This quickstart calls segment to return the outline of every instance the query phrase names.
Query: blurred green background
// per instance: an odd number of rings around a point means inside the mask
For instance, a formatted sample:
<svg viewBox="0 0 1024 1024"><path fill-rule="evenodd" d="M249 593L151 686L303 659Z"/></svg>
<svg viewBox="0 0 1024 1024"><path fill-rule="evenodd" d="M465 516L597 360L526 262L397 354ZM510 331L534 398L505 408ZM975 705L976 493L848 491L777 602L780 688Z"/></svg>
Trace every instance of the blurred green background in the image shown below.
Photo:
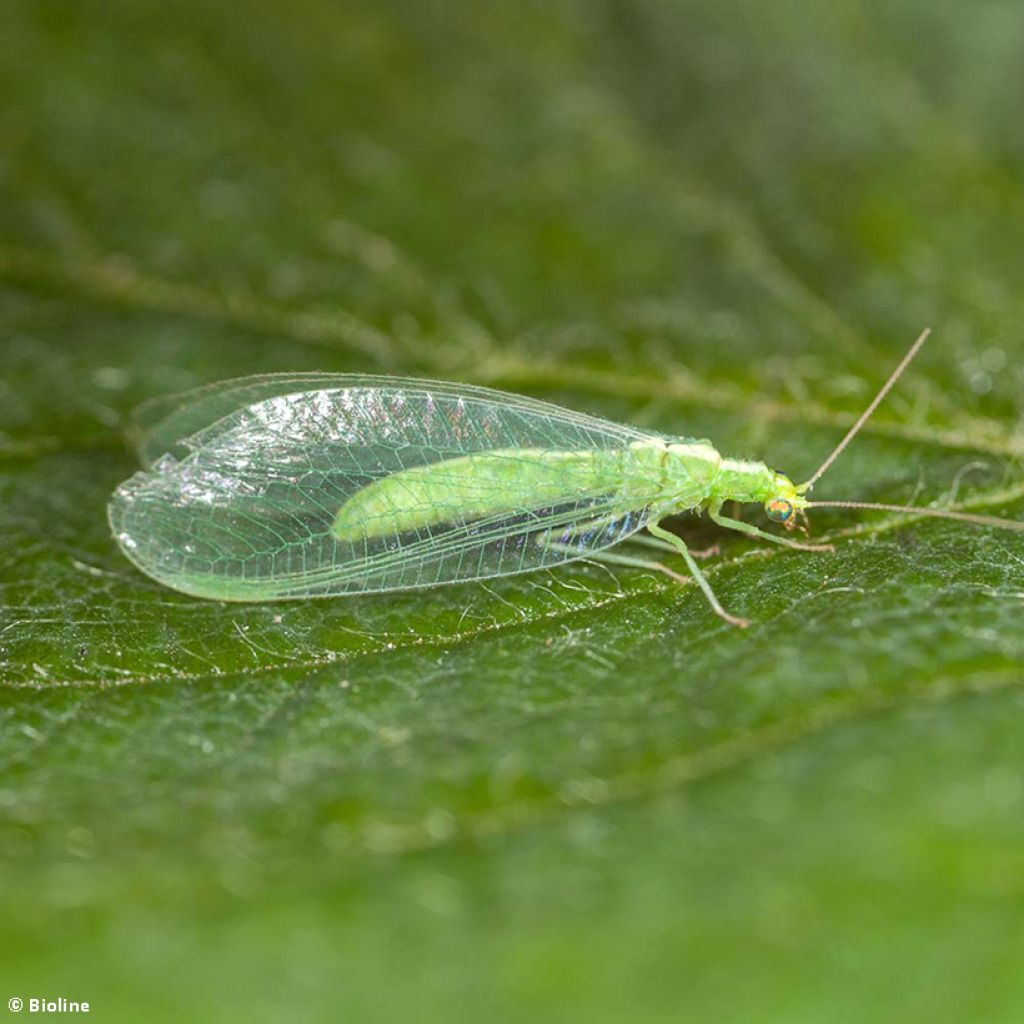
<svg viewBox="0 0 1024 1024"><path fill-rule="evenodd" d="M767 551L691 522L685 536L724 545L709 573L726 606L756 621L744 634L716 620L699 593L637 571L574 565L552 573L387 597L231 608L174 594L133 571L108 536L106 498L135 469L124 431L138 400L221 378L278 369L395 372L493 384L663 431L711 436L726 453L762 457L799 479L815 468L924 324L937 331L912 373L819 488L819 497L938 501L1024 519L1024 130L1024 7L1017 1L518 0L504 3L151 0L2 0L0 45L0 997L88 999L95 1020L877 1021L1021 1021L1024 1009L1024 537L951 525L828 513L814 527L839 545L834 555Z"/></svg>

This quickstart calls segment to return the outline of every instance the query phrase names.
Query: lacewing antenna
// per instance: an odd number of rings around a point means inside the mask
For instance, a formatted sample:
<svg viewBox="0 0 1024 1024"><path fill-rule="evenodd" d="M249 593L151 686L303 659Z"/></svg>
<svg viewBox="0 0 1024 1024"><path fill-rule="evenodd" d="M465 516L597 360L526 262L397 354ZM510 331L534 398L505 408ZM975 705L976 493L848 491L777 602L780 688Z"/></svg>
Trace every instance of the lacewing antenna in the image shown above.
<svg viewBox="0 0 1024 1024"><path fill-rule="evenodd" d="M918 507L895 504L852 501L807 502L806 508L837 508L888 511L924 517L946 519L1020 532L1024 532L1024 521L1015 521L995 517L931 508Z"/></svg>
<svg viewBox="0 0 1024 1024"><path fill-rule="evenodd" d="M872 415L915 357L930 335L931 327L924 329L913 344L869 405L830 454L809 479L797 489L802 493L809 493L815 484L831 466Z"/></svg>
<svg viewBox="0 0 1024 1024"><path fill-rule="evenodd" d="M894 512L930 518L945 519L1020 532L1024 532L1024 522L948 510L894 504L856 501L823 501L806 503L805 508L837 508ZM918 337L866 409L831 453L807 482L797 489L803 493L809 492L813 486L830 467L875 411L915 357L930 335L931 329L926 327Z"/></svg>

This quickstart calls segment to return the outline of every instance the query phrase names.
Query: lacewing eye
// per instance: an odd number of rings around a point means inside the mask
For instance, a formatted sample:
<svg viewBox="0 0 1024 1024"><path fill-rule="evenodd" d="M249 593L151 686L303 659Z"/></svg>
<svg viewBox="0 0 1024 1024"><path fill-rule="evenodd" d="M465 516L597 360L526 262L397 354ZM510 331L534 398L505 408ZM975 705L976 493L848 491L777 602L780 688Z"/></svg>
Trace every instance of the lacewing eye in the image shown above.
<svg viewBox="0 0 1024 1024"><path fill-rule="evenodd" d="M768 518L775 522L784 523L788 521L793 514L794 510L792 503L785 499L776 498L766 502L765 509Z"/></svg>

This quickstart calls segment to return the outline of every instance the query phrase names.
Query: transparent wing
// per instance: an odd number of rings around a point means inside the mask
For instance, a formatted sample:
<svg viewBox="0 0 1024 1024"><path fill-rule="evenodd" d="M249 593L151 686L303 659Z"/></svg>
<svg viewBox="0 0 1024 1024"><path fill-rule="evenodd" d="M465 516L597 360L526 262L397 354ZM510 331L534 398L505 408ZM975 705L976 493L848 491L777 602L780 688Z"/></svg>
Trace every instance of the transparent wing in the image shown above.
<svg viewBox="0 0 1024 1024"><path fill-rule="evenodd" d="M188 439L231 413L269 398L296 393L341 388L364 380L369 387L374 378L348 375L308 372L257 375L213 383L182 393L158 397L143 403L133 414L133 440L142 465L149 467L167 453L179 457L189 452Z"/></svg>
<svg viewBox="0 0 1024 1024"><path fill-rule="evenodd" d="M444 398L488 401L541 415L548 413L608 426L623 437L642 439L653 435L632 427L615 425L544 402L483 387L389 376L307 372L256 375L219 382L178 394L158 397L142 404L133 415L133 440L142 465L149 467L165 454L181 457L190 450L189 439L232 413L274 397L310 392L355 389L407 390L416 394L426 389L439 400Z"/></svg>
<svg viewBox="0 0 1024 1024"><path fill-rule="evenodd" d="M628 492L616 482L616 472L588 472L594 457L613 470L637 442L657 441L657 436L546 404L482 388L391 378L305 375L242 380L202 391L157 416L147 451L171 451L117 489L110 505L111 528L126 554L146 573L177 590L225 600L266 600L402 589L523 572L564 562L616 543L644 525L658 489L652 478L649 499L633 480ZM372 535L339 537L332 527L341 507L376 482L410 470L481 453L501 453L507 464L498 483L485 477L475 484L507 489L510 499L498 494L485 512L461 510L457 496L434 521ZM565 493L542 489L543 500L530 498L539 465L550 452L586 454L561 475ZM174 433L181 426L200 428L186 437Z"/></svg>

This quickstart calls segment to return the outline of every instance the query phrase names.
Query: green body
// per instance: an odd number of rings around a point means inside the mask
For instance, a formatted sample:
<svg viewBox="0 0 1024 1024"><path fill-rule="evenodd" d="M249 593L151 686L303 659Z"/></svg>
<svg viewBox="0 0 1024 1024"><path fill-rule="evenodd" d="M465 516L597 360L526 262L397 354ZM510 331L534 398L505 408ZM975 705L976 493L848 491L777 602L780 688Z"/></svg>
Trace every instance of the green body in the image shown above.
<svg viewBox="0 0 1024 1024"><path fill-rule="evenodd" d="M475 519L536 508L573 498L609 496L619 511L652 505L663 515L730 501L765 501L777 492L777 474L762 463L725 459L706 441L684 439L669 441L654 439L633 442L619 450L585 451L499 450L451 459L394 473L372 483L355 493L340 509L333 525L334 536L347 541L404 533L456 518Z"/></svg>

